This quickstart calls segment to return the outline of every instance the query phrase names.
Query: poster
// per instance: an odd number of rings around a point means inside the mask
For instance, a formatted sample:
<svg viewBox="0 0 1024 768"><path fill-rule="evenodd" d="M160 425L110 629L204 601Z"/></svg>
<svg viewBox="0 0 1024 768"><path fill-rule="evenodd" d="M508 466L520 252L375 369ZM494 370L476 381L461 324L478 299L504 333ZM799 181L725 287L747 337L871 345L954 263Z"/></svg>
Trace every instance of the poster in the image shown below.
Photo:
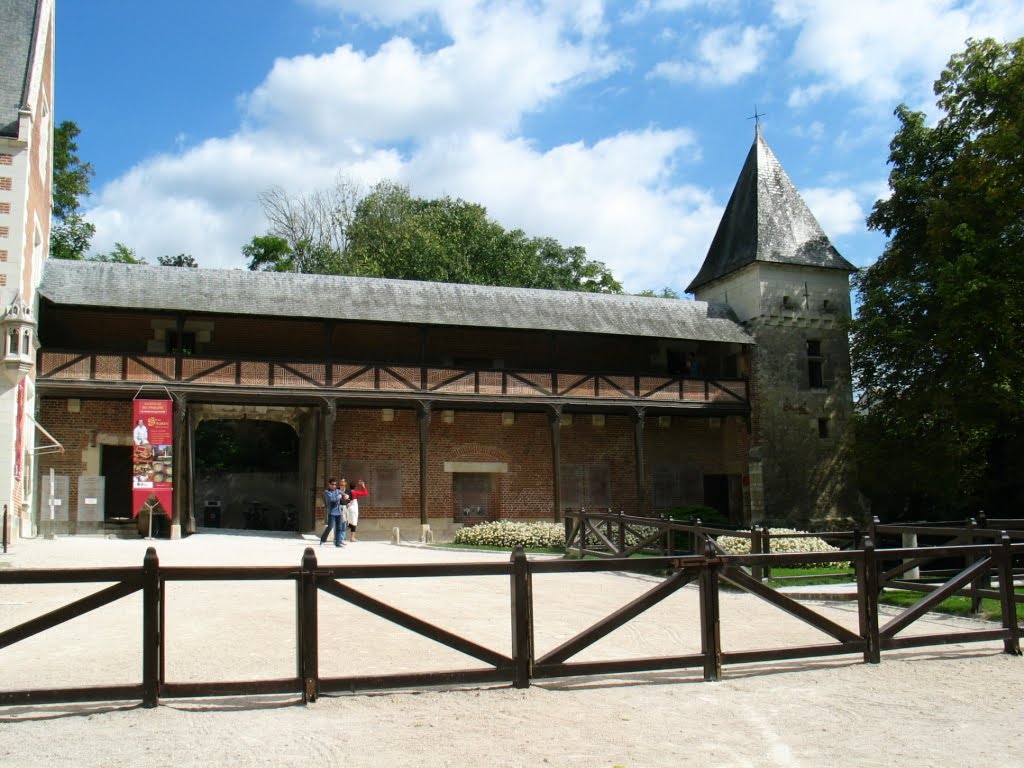
<svg viewBox="0 0 1024 768"><path fill-rule="evenodd" d="M132 432L133 454L133 517L137 516L151 496L155 496L165 513L170 517L173 507L173 402L169 400L149 400L135 399L133 403L133 425Z"/></svg>

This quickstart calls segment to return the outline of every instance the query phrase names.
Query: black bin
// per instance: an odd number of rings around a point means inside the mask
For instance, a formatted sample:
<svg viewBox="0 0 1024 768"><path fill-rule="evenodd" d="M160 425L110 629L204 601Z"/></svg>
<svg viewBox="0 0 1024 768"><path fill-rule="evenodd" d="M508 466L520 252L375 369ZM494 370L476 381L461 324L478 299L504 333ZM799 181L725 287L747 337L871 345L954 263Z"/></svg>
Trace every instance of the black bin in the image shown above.
<svg viewBox="0 0 1024 768"><path fill-rule="evenodd" d="M221 525L221 506L219 501L207 501L204 510L204 527L213 528L219 528Z"/></svg>

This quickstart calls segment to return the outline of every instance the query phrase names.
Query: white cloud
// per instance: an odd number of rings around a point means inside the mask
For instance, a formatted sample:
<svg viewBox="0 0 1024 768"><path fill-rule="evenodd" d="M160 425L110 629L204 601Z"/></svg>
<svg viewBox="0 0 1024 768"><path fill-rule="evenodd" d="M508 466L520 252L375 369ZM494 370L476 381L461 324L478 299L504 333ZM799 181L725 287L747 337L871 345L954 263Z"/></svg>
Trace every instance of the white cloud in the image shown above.
<svg viewBox="0 0 1024 768"><path fill-rule="evenodd" d="M688 185L674 186L669 177L674 163L681 154L693 151L694 137L687 131L645 131L618 134L589 146L578 142L539 152L522 139L506 140L492 134L477 134L462 140L438 140L408 164L405 177L416 194L429 197L450 193L486 205L489 215L508 228L520 228L532 235L556 237L563 245L585 245L589 258L604 262L632 290L685 285L700 266L722 211L706 191Z"/></svg>
<svg viewBox="0 0 1024 768"><path fill-rule="evenodd" d="M846 235L863 229L866 215L853 189L814 187L801 190L800 194L829 238Z"/></svg>
<svg viewBox="0 0 1024 768"><path fill-rule="evenodd" d="M345 45L326 55L277 59L270 73L247 100L250 120L278 131L296 134L311 142L327 142L341 135L374 141L397 141L441 135L466 127L503 132L514 130L523 114L534 111L576 82L608 73L617 61L586 41L574 42L568 39L581 24L589 29L596 24L593 13L529 13L508 9L452 14L447 26L454 42L437 50L423 51L407 38L394 37L370 55Z"/></svg>
<svg viewBox="0 0 1024 768"><path fill-rule="evenodd" d="M98 229L92 244L94 252L108 252L116 241L127 243L152 264L163 254L191 253L203 267L242 267L241 246L267 227L258 199L259 193L276 184L287 183L289 190L299 192L330 186L339 171L368 182L400 173L400 160L394 151L368 149L349 142L335 148L332 156L307 146L285 144L269 134L241 133L227 139L211 139L182 154L158 156L145 161L102 189L86 213Z"/></svg>
<svg viewBox="0 0 1024 768"><path fill-rule="evenodd" d="M803 108L830 93L849 92L870 103L895 103L900 100L913 102L922 100L952 54L962 49L967 38L992 36L1002 40L1015 38L1024 32L1024 16L1019 3L1006 0L976 0L970 3L951 0L861 0L857 3L823 2L816 0L775 0L773 9L776 19L783 25L798 28L790 63L798 71L811 77L811 82L793 89L789 97L790 107Z"/></svg>
<svg viewBox="0 0 1024 768"><path fill-rule="evenodd" d="M763 61L773 34L765 27L730 25L709 31L701 37L691 60L659 62L650 75L680 82L695 81L703 84L718 85L730 85L755 72Z"/></svg>

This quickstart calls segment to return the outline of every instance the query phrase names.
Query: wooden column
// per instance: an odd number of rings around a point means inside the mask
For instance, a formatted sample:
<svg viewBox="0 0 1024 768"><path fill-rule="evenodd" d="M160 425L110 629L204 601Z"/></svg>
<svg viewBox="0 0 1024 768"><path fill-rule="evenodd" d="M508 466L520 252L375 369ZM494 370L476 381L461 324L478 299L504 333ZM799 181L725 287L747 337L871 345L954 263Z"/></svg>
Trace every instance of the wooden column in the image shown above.
<svg viewBox="0 0 1024 768"><path fill-rule="evenodd" d="M419 401L418 406L419 440L419 457L420 481L419 485L420 499L420 522L422 526L428 524L428 447L432 402L428 401Z"/></svg>
<svg viewBox="0 0 1024 768"><path fill-rule="evenodd" d="M649 516L647 492L645 482L645 458L644 454L645 418L645 411L644 407L637 407L633 416L634 424L635 461L636 473L637 505L637 514L641 516Z"/></svg>
<svg viewBox="0 0 1024 768"><path fill-rule="evenodd" d="M182 523L191 518L192 491L192 468L191 463L192 427L188 405L187 395L179 394L174 398L174 427L172 451L172 465L175 469L174 476L174 491L172 516L169 522L170 539L180 538L182 532L193 533L193 526Z"/></svg>
<svg viewBox="0 0 1024 768"><path fill-rule="evenodd" d="M324 465L324 471L323 482L318 485L326 488L326 481L331 477L333 462L333 443L337 410L336 399L327 399L321 413L321 433L323 437Z"/></svg>
<svg viewBox="0 0 1024 768"><path fill-rule="evenodd" d="M552 479L553 520L558 523L562 518L560 455L561 405L552 405L548 414L551 433Z"/></svg>

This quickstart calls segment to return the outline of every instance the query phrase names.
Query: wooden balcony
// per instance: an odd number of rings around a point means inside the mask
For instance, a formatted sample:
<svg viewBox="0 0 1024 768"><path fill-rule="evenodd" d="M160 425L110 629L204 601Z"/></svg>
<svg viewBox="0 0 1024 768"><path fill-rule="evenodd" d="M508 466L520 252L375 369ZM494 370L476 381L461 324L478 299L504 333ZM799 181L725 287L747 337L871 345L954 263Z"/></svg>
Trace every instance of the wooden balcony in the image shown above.
<svg viewBox="0 0 1024 768"><path fill-rule="evenodd" d="M668 376L522 371L335 362L292 362L146 354L116 354L40 351L37 356L37 387L57 389L73 386L104 389L148 385L172 386L178 389L204 391L223 389L252 392L304 392L327 396L345 393L426 398L446 397L495 400L518 400L534 398L660 404L713 404L737 411L748 411L748 383L742 379L699 379Z"/></svg>

